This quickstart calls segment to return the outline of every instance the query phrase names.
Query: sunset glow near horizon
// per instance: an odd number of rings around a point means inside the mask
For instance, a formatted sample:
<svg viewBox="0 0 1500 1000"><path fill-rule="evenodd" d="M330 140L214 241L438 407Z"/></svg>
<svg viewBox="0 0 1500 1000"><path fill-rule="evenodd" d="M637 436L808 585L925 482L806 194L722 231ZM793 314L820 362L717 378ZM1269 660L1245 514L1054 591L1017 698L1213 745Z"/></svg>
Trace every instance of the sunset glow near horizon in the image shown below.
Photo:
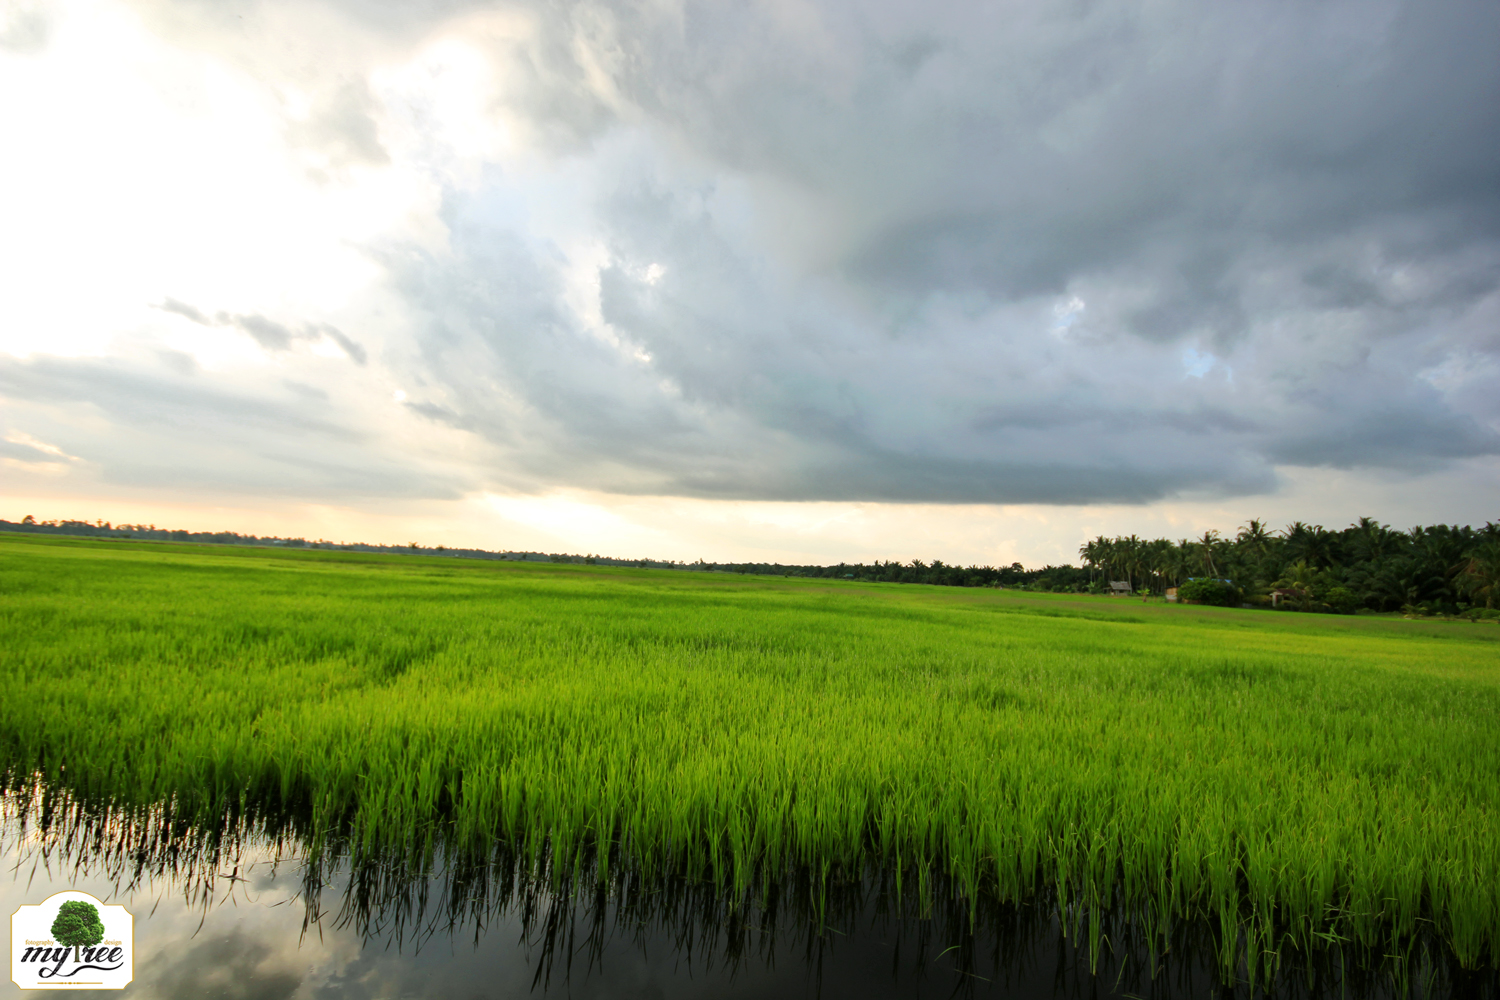
<svg viewBox="0 0 1500 1000"><path fill-rule="evenodd" d="M1246 522L1482 523L1500 516L1500 6L1478 3L1239 6L772 2L743 4L253 2L239 7L184 0L10 0L0 18L0 517L72 518L330 539L693 560L825 563L938 558L963 565L1076 561L1079 544L1097 534L1184 538Z"/></svg>

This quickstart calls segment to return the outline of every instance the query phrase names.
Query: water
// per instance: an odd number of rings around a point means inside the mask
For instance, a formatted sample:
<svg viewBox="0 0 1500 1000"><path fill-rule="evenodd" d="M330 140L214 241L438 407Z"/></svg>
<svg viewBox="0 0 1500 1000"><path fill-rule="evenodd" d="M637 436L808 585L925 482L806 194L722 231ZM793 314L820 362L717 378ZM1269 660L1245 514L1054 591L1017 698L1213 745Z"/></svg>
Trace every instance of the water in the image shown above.
<svg viewBox="0 0 1500 1000"><path fill-rule="evenodd" d="M1497 997L1495 973L1465 974L1440 960L1414 960L1399 990L1389 962L1375 967L1332 952L1307 965L1284 961L1270 992L1243 981L1227 985L1217 971L1215 939L1208 925L1174 928L1167 952L1151 948L1136 916L1111 915L1095 923L1045 897L1022 907L982 899L972 908L940 885L897 893L889 873L830 880L791 875L735 904L703 880L618 872L558 886L503 858L482 866L431 866L423 872L387 863L313 865L294 837L212 837L156 821L125 823L54 802L47 810L9 798L0 820L4 864L0 913L71 887L128 907L135 916L135 980L120 996L252 1000L536 997L605 998L841 998L1010 997L1014 998L1343 997Z"/></svg>

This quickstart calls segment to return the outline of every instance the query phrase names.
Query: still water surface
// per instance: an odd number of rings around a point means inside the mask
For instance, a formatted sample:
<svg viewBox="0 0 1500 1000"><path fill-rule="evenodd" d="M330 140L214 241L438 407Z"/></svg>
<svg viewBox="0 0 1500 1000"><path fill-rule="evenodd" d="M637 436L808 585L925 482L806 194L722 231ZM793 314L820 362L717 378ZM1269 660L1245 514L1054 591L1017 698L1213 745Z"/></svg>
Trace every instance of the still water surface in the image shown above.
<svg viewBox="0 0 1500 1000"><path fill-rule="evenodd" d="M168 998L395 1000L399 998L801 998L1071 998L1497 996L1495 975L1465 975L1429 961L1397 992L1385 972L1362 971L1337 958L1280 972L1270 993L1242 982L1228 987L1217 976L1210 930L1185 928L1167 954L1153 954L1125 918L1099 923L1091 972L1089 936L1081 926L1064 935L1055 903L1019 907L988 903L973 911L960 900L897 903L891 886L871 877L819 891L809 883L774 887L751 905L731 906L704 884L678 878L647 881L615 874L604 887L553 893L501 866L455 874L440 868L419 877L373 866L319 870L304 860L294 842L242 837L229 847L158 839L146 849L139 835L104 826L85 837L23 825L12 800L0 828L5 877L0 882L0 913L71 887L128 907L135 916L135 980L122 996Z"/></svg>

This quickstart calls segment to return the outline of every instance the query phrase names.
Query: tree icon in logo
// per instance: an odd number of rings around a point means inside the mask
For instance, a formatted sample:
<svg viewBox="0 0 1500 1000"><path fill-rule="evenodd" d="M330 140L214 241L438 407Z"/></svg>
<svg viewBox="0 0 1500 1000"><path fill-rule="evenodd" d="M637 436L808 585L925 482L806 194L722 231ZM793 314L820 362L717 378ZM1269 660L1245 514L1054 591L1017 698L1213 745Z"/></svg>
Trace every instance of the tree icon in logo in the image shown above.
<svg viewBox="0 0 1500 1000"><path fill-rule="evenodd" d="M57 916L51 927L51 933L57 942L70 947L91 947L98 944L104 937L104 927L97 909L90 903L79 900L70 900L62 903Z"/></svg>

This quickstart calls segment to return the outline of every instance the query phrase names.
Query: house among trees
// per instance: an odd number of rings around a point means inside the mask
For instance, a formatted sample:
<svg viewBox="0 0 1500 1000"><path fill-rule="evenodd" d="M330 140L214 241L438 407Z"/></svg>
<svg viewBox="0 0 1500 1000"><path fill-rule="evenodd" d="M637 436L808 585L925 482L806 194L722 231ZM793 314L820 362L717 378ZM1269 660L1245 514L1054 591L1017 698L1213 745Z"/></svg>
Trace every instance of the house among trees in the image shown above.
<svg viewBox="0 0 1500 1000"><path fill-rule="evenodd" d="M1287 599L1299 601L1303 600L1306 595L1304 591L1298 589L1288 588L1278 588L1270 591L1270 596L1273 608L1279 608L1283 599Z"/></svg>
<svg viewBox="0 0 1500 1000"><path fill-rule="evenodd" d="M1109 586L1110 596L1129 596L1133 593L1130 583L1126 581L1110 581Z"/></svg>

